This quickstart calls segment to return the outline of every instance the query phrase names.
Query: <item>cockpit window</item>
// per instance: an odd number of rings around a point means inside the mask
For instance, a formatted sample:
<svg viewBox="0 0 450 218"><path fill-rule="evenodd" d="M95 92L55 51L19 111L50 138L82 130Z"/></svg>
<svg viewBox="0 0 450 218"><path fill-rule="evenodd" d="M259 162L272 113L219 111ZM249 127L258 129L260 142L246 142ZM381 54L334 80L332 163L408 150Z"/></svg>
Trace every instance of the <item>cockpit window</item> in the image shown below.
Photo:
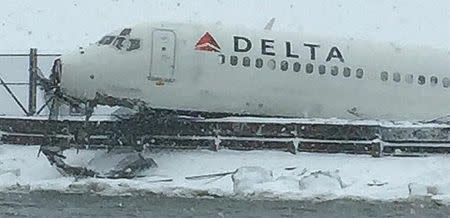
<svg viewBox="0 0 450 218"><path fill-rule="evenodd" d="M126 36L130 35L132 29L130 28L125 28L125 29L121 31L120 36Z"/></svg>
<svg viewBox="0 0 450 218"><path fill-rule="evenodd" d="M131 51L139 49L141 45L141 40L139 39L127 39L124 37L118 37L114 42L113 46L120 50L121 50Z"/></svg>
<svg viewBox="0 0 450 218"><path fill-rule="evenodd" d="M124 44L125 38L123 37L119 37L115 40L114 45L115 47L120 50L124 47L123 42Z"/></svg>
<svg viewBox="0 0 450 218"><path fill-rule="evenodd" d="M136 50L140 48L140 40L138 39L130 39L129 42L130 40L129 48L128 46L127 51L131 51Z"/></svg>
<svg viewBox="0 0 450 218"><path fill-rule="evenodd" d="M116 37L114 36L105 36L99 41L99 45L108 45L112 43Z"/></svg>

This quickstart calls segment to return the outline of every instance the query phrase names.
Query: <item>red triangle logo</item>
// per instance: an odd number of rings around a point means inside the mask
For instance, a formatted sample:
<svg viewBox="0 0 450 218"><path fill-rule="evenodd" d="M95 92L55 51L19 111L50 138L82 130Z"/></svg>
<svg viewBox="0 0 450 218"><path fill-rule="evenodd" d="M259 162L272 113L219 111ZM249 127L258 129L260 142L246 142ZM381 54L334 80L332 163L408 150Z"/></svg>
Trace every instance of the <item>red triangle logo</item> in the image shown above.
<svg viewBox="0 0 450 218"><path fill-rule="evenodd" d="M209 32L206 32L200 39L197 43L195 47L196 50L207 51L220 52L220 47L216 41L211 35Z"/></svg>

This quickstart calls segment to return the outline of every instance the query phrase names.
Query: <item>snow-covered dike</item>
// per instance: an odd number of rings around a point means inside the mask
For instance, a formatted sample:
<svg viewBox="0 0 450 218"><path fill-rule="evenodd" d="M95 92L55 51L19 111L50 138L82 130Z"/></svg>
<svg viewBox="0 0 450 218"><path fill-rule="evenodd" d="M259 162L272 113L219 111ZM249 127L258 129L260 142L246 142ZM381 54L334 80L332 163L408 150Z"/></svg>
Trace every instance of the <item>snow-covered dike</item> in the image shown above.
<svg viewBox="0 0 450 218"><path fill-rule="evenodd" d="M38 147L4 145L0 146L0 189L4 191L55 190L74 192L87 191L109 195L124 194L138 190L188 197L211 196L228 196L242 198L308 199L312 198L322 200L348 197L385 200L404 199L410 197L429 196L450 205L450 159L447 155L407 158L394 157L374 158L367 156L336 154L322 154L302 153L295 155L277 151L255 151L243 152L223 150L216 152L200 150L145 153L158 163L158 168L150 169L145 172L146 177L129 180L87 179L76 180L73 178L61 176L48 162L44 156L37 157ZM105 164L105 160L113 161L105 151L80 151L77 155L75 150L65 151L68 156L68 161L73 164L85 165L100 170ZM184 177L225 172L235 172L229 175L205 179L189 180ZM171 178L173 182L156 182L154 181Z"/></svg>

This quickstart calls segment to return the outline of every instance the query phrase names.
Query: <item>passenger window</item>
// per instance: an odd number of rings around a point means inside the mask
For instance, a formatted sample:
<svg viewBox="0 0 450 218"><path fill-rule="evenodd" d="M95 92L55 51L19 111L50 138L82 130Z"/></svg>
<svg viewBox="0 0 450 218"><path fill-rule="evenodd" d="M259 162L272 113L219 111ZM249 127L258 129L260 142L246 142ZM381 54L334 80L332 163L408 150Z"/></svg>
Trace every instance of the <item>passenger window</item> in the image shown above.
<svg viewBox="0 0 450 218"><path fill-rule="evenodd" d="M359 68L356 70L356 77L360 79L363 78L364 73L363 69Z"/></svg>
<svg viewBox="0 0 450 218"><path fill-rule="evenodd" d="M140 40L138 39L130 39L129 42L130 40L130 44L128 48L127 47L127 51L131 51L136 50L140 48Z"/></svg>
<svg viewBox="0 0 450 218"><path fill-rule="evenodd" d="M256 67L258 68L262 68L263 66L263 60L261 58L257 58L255 64Z"/></svg>
<svg viewBox="0 0 450 218"><path fill-rule="evenodd" d="M225 63L225 59L226 59L225 55L221 54L219 56L218 54L219 60L219 64L224 64Z"/></svg>
<svg viewBox="0 0 450 218"><path fill-rule="evenodd" d="M420 75L418 78L418 82L420 85L424 85L426 80L425 77L426 76Z"/></svg>
<svg viewBox="0 0 450 218"><path fill-rule="evenodd" d="M230 63L232 66L236 66L238 63L238 57L236 56L230 56Z"/></svg>
<svg viewBox="0 0 450 218"><path fill-rule="evenodd" d="M435 76L431 76L430 78L430 82L432 86L436 86L438 82L438 78Z"/></svg>
<svg viewBox="0 0 450 218"><path fill-rule="evenodd" d="M114 45L116 48L121 50L123 47L124 46L123 43L125 40L125 38L123 37L119 37L115 40Z"/></svg>
<svg viewBox="0 0 450 218"><path fill-rule="evenodd" d="M324 74L326 73L326 66L324 65L319 65L319 74L323 75Z"/></svg>
<svg viewBox="0 0 450 218"><path fill-rule="evenodd" d="M248 57L244 57L243 60L243 66L248 67L250 66L250 58Z"/></svg>
<svg viewBox="0 0 450 218"><path fill-rule="evenodd" d="M104 36L99 42L100 45L108 45L112 43L114 41L115 37L116 36Z"/></svg>
<svg viewBox="0 0 450 218"><path fill-rule="evenodd" d="M338 75L338 72L339 70L337 66L333 66L331 69L331 75L336 76Z"/></svg>
<svg viewBox="0 0 450 218"><path fill-rule="evenodd" d="M405 75L405 80L408 84L412 84L414 80L414 78L412 74L409 74Z"/></svg>
<svg viewBox="0 0 450 218"><path fill-rule="evenodd" d="M393 80L396 82L400 82L401 81L401 77L400 73L396 72L393 74Z"/></svg>
<svg viewBox="0 0 450 218"><path fill-rule="evenodd" d="M313 73L313 68L314 68L313 64L309 63L306 65L306 73L310 74Z"/></svg>
<svg viewBox="0 0 450 218"><path fill-rule="evenodd" d="M301 64L297 62L296 61L293 65L293 68L294 72L299 72L301 69Z"/></svg>
<svg viewBox="0 0 450 218"><path fill-rule="evenodd" d="M269 69L274 70L275 70L276 66L276 61L274 59L270 59L268 62L268 65Z"/></svg>
<svg viewBox="0 0 450 218"><path fill-rule="evenodd" d="M351 73L351 69L347 67L344 67L344 69L343 73L344 77L350 77Z"/></svg>
<svg viewBox="0 0 450 218"><path fill-rule="evenodd" d="M282 61L281 64L281 70L283 71L287 71L288 69L288 65L290 64L286 61Z"/></svg>
<svg viewBox="0 0 450 218"><path fill-rule="evenodd" d="M380 74L381 81L382 80L383 81L387 81L388 79L388 72L384 71Z"/></svg>
<svg viewBox="0 0 450 218"><path fill-rule="evenodd" d="M443 82L443 87L446 88L450 87L450 82L449 78L445 77L444 79L443 77L442 84Z"/></svg>

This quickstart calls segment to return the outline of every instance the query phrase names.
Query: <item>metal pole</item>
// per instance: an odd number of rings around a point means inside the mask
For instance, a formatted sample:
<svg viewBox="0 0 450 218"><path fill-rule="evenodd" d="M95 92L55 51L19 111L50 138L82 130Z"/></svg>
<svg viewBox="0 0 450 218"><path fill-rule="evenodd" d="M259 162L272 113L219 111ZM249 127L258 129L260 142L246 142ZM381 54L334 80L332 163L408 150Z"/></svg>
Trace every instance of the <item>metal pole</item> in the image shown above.
<svg viewBox="0 0 450 218"><path fill-rule="evenodd" d="M33 116L36 112L36 101L37 83L36 79L37 71L37 50L36 48L32 48L30 49L29 60L29 86L28 107L28 116Z"/></svg>

